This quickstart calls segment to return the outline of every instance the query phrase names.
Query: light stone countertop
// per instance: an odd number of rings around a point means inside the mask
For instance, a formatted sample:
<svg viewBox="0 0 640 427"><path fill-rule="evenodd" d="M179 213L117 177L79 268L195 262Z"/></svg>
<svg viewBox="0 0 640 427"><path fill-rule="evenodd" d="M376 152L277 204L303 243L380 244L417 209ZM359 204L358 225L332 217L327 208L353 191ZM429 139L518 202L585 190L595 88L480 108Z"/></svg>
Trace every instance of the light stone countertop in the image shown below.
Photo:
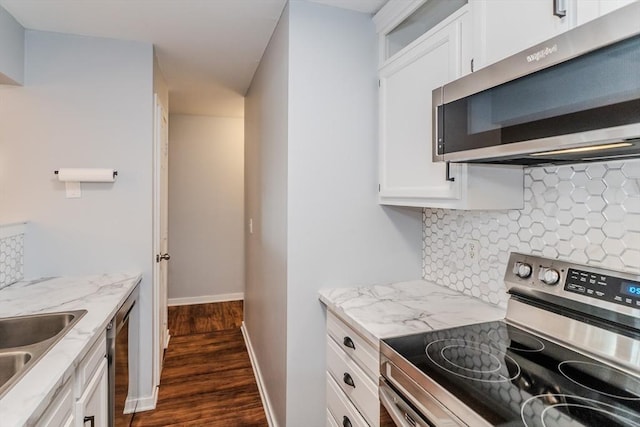
<svg viewBox="0 0 640 427"><path fill-rule="evenodd" d="M507 309L493 305L451 289L423 280L348 288L320 289L320 300L333 312L378 349L380 339L488 321L503 319Z"/></svg>
<svg viewBox="0 0 640 427"><path fill-rule="evenodd" d="M119 307L132 292L141 279L141 275L137 273L119 273L81 277L60 277L18 282L0 290L0 317L6 317L84 309L88 311L61 340L56 343L0 400L0 423L1 427L33 426L60 389L73 374L75 369L94 343L99 339Z"/></svg>

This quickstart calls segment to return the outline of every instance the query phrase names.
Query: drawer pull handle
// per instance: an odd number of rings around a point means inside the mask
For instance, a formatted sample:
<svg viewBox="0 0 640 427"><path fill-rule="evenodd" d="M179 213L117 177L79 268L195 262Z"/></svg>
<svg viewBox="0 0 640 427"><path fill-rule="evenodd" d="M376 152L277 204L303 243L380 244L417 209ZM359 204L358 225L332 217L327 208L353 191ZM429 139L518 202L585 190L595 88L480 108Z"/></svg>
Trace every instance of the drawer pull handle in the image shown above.
<svg viewBox="0 0 640 427"><path fill-rule="evenodd" d="M83 425L87 423L88 422L90 422L90 427L95 427L95 416L85 416L83 421Z"/></svg>
<svg viewBox="0 0 640 427"><path fill-rule="evenodd" d="M343 376L343 379L344 383L354 388L356 387L354 382L353 379L350 374L345 372Z"/></svg>
<svg viewBox="0 0 640 427"><path fill-rule="evenodd" d="M352 427L352 423L351 422L347 416L343 416L343 421L342 423L343 427Z"/></svg>
<svg viewBox="0 0 640 427"><path fill-rule="evenodd" d="M353 341L349 336L345 336L343 340L343 344L347 347L355 350L355 345Z"/></svg>

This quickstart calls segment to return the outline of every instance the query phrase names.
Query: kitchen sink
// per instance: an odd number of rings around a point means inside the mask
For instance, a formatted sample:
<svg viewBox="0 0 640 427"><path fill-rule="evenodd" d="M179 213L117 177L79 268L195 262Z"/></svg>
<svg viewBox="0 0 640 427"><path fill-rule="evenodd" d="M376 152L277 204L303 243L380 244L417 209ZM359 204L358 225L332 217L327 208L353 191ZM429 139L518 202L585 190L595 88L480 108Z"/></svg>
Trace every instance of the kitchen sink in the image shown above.
<svg viewBox="0 0 640 427"><path fill-rule="evenodd" d="M32 353L21 351L19 352L12 352L0 354L0 384L5 384L16 374L23 370L27 364L32 358Z"/></svg>
<svg viewBox="0 0 640 427"><path fill-rule="evenodd" d="M77 316L72 313L53 313L51 314L0 319L0 349L4 349L27 346L47 340L54 337L67 327Z"/></svg>
<svg viewBox="0 0 640 427"><path fill-rule="evenodd" d="M61 312L4 318L0 318L0 398L51 348L74 326L86 312L86 310Z"/></svg>

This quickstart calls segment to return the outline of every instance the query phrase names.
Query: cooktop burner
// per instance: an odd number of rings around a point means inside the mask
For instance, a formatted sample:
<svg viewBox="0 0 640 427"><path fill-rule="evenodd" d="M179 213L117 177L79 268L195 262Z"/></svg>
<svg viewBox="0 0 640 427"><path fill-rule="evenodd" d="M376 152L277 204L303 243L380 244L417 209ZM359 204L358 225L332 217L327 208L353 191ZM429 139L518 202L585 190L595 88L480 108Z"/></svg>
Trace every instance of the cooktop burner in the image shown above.
<svg viewBox="0 0 640 427"><path fill-rule="evenodd" d="M539 339L529 334L520 333L516 331L510 331L511 336L499 336L499 331L493 330L488 333L488 336L492 343L503 351L510 349L522 352L536 352L544 350L544 343Z"/></svg>
<svg viewBox="0 0 640 427"><path fill-rule="evenodd" d="M555 427L599 426L640 427L640 379L591 358L517 328L503 321L496 321L382 340L418 369L492 424L498 426Z"/></svg>
<svg viewBox="0 0 640 427"><path fill-rule="evenodd" d="M437 366L450 373L467 379L471 381L492 382L501 382L510 381L518 377L520 369L516 361L508 355L501 351L483 343L479 344L473 341L441 339L429 343L426 347L427 357Z"/></svg>
<svg viewBox="0 0 640 427"><path fill-rule="evenodd" d="M640 401L640 397L629 393L625 390L640 390L640 380L607 366L596 363L570 360L561 362L558 367L561 373L567 378L577 384L589 390L618 399ZM616 388L611 386L612 383L623 387ZM585 372L590 372L590 375L585 375Z"/></svg>

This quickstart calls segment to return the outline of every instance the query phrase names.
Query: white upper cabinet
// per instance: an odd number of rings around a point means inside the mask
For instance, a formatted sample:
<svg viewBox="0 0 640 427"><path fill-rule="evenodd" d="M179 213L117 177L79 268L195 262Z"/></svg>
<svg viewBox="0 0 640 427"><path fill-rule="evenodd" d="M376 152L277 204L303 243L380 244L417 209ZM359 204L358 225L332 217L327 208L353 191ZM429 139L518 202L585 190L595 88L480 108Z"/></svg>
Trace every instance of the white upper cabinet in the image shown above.
<svg viewBox="0 0 640 427"><path fill-rule="evenodd" d="M430 0L426 2L389 2L374 19L378 26L380 50L379 128L379 200L380 204L458 209L521 209L523 202L523 172L521 167L451 164L448 181L445 163L432 161L432 90L470 72L472 39L470 7L462 1L454 7L455 2L447 0ZM430 4L430 12L438 14L440 20L436 22L419 16Z"/></svg>
<svg viewBox="0 0 640 427"><path fill-rule="evenodd" d="M489 65L562 33L570 29L613 11L637 0L470 0L471 10L473 17L473 57L475 70Z"/></svg>
<svg viewBox="0 0 640 427"><path fill-rule="evenodd" d="M474 68L477 69L493 63L568 30L571 17L571 12L567 10L554 14L554 0L473 0L471 4L474 23ZM555 4L571 3L570 2L557 0ZM564 14L564 17L558 16Z"/></svg>
<svg viewBox="0 0 640 427"><path fill-rule="evenodd" d="M574 25L581 25L598 17L606 14L633 2L638 0L574 0L577 2Z"/></svg>

